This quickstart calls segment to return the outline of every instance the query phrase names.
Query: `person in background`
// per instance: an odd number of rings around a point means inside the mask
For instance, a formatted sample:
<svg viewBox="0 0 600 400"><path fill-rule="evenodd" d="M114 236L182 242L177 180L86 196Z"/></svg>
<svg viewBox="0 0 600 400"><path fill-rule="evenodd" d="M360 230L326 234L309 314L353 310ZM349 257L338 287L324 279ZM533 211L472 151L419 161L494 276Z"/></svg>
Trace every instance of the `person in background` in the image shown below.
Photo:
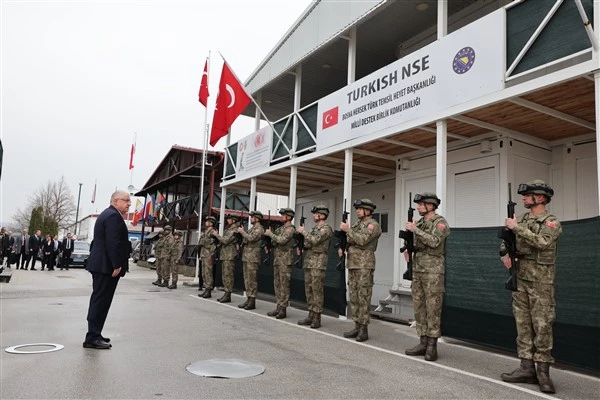
<svg viewBox="0 0 600 400"><path fill-rule="evenodd" d="M42 271L47 267L48 270L52 270L53 266L52 262L54 250L54 242L52 239L51 234L47 233L43 242L42 247Z"/></svg>
<svg viewBox="0 0 600 400"><path fill-rule="evenodd" d="M66 238L63 238L61 245L62 253L60 268L62 271L64 267L67 271L72 260L71 257L74 247L75 241L73 238L71 233L69 231Z"/></svg>

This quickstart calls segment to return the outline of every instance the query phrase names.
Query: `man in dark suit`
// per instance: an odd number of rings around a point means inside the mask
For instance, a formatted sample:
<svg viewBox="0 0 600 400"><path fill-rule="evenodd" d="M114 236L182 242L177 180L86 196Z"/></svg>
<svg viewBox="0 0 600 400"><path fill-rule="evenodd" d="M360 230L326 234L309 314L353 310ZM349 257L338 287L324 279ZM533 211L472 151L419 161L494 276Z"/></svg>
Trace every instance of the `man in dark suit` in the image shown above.
<svg viewBox="0 0 600 400"><path fill-rule="evenodd" d="M71 258L72 253L75 241L72 237L72 235L69 231L66 238L63 239L61 249L62 247L62 262L60 267L61 271L64 267L67 271L69 269L68 267L72 261Z"/></svg>
<svg viewBox="0 0 600 400"><path fill-rule="evenodd" d="M29 249L31 261L31 270L35 270L35 264L38 258L38 253L41 247L42 240L41 235L41 231L37 230L34 235L29 237Z"/></svg>
<svg viewBox="0 0 600 400"><path fill-rule="evenodd" d="M98 349L108 349L112 347L108 338L104 338L101 334L120 277L124 276L128 269L129 248L128 231L124 219L129 209L131 202L129 193L124 191L116 191L111 197L111 205L100 214L94 226L94 243L87 264L87 270L92 274L93 284L93 291L91 295L87 317L88 329L83 347Z"/></svg>
<svg viewBox="0 0 600 400"><path fill-rule="evenodd" d="M18 270L20 265L20 269L28 270L29 264L29 236L27 233L27 229L22 229L22 234L16 238L15 243L15 252L18 256L17 260L17 264L16 266Z"/></svg>

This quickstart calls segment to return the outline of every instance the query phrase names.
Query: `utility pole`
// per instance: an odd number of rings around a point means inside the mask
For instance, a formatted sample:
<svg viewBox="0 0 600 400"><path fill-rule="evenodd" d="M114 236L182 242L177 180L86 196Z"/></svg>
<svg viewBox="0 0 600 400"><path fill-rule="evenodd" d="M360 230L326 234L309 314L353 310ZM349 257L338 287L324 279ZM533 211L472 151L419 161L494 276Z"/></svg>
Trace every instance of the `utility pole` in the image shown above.
<svg viewBox="0 0 600 400"><path fill-rule="evenodd" d="M81 191L82 183L79 183L79 190L77 206L76 215L75 226L74 230L74 234L77 235L77 227L79 210L80 202Z"/></svg>

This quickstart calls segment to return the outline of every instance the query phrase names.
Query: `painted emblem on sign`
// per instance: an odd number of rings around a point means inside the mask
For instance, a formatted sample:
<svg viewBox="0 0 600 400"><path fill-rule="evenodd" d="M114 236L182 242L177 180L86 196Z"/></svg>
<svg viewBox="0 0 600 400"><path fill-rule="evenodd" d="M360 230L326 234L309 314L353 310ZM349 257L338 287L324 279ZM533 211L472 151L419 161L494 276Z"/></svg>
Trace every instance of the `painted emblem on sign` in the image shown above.
<svg viewBox="0 0 600 400"><path fill-rule="evenodd" d="M469 47L465 47L459 51L455 56L453 60L453 69L455 73L459 74L463 74L470 70L474 63L475 59L475 52L473 48Z"/></svg>

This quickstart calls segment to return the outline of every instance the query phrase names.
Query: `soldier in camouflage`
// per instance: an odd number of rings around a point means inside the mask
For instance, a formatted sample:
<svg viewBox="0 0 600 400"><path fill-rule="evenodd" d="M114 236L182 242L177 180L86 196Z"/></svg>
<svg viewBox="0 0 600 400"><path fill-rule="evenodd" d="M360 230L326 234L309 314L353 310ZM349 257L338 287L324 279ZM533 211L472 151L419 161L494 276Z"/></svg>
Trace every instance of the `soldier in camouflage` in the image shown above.
<svg viewBox="0 0 600 400"><path fill-rule="evenodd" d="M214 255L216 250L216 246L213 234L215 231L216 219L211 216L205 217L205 229L200 236L198 245L200 253L200 257L202 265L202 275L204 286L204 291L197 296L205 298L211 298L211 293L214 287L213 275L214 259Z"/></svg>
<svg viewBox="0 0 600 400"><path fill-rule="evenodd" d="M174 240L169 250L170 257L169 260L169 268L171 276L171 285L168 286L168 289L177 289L177 285L179 269L179 261L181 258L183 251L183 242L181 238L183 234L179 231L175 230L173 233Z"/></svg>
<svg viewBox="0 0 600 400"><path fill-rule="evenodd" d="M165 231L164 230L158 233L159 238L154 248L156 261L156 266L157 280L151 284L155 285L161 285L162 281L162 277L161 272L162 268L160 255L162 251L163 245L163 239L165 235Z"/></svg>
<svg viewBox="0 0 600 400"><path fill-rule="evenodd" d="M211 233L219 242L221 246L220 257L222 268L222 278L225 292L221 298L217 299L218 302L225 303L231 302L231 293L233 289L234 279L234 271L235 261L238 249L235 235L237 232L239 217L234 215L229 215L226 217L227 225L221 237L216 230Z"/></svg>
<svg viewBox="0 0 600 400"><path fill-rule="evenodd" d="M165 233L161 243L159 255L157 253L157 260L160 264L160 275L162 282L157 286L162 287L168 287L170 269L169 260L170 256L169 252L174 240L171 233L172 229L170 225L166 225L163 229ZM156 247L158 247L159 246L158 242ZM155 249L156 254L156 248Z"/></svg>
<svg viewBox="0 0 600 400"><path fill-rule="evenodd" d="M270 228L265 231L265 235L270 236L274 247L274 287L276 299L276 309L266 314L269 316L274 316L278 319L287 318L286 309L289 304L290 286L292 263L292 253L294 241L292 239L293 234L297 231L292 223L295 213L291 208L283 208L278 211L285 219L285 223L273 232Z"/></svg>
<svg viewBox="0 0 600 400"><path fill-rule="evenodd" d="M355 328L342 334L347 338L356 338L356 341L361 342L368 340L368 325L370 321L370 309L375 266L375 252L377 248L378 240L382 233L379 223L371 216L376 207L370 199L362 199L354 202L353 206L356 210L358 221L351 226L343 221L339 228L347 234L347 249L346 266L348 270L348 287L352 317L355 323ZM339 249L340 257L343 249Z"/></svg>
<svg viewBox="0 0 600 400"><path fill-rule="evenodd" d="M264 215L258 211L251 211L250 216L252 225L247 233L243 227L238 227L238 233L244 238L244 244L242 257L244 282L247 299L245 302L238 305L239 308L243 308L247 310L251 310L256 308L257 283L257 273L260 260L260 253L261 249L260 244L261 238L264 233L264 229L261 224Z"/></svg>
<svg viewBox="0 0 600 400"><path fill-rule="evenodd" d="M321 324L321 314L323 309L324 295L324 289L323 284L325 276L328 258L329 243L333 233L331 226L326 221L329 214L329 209L324 205L317 205L311 209L311 211L315 225L310 232L305 231L304 226L298 227L298 232L304 235L304 269L305 291L308 307L309 314L307 318L298 321L298 325L309 325L314 329L320 328Z"/></svg>
<svg viewBox="0 0 600 400"><path fill-rule="evenodd" d="M417 205L417 211L422 218L416 222L406 222L406 230L413 233L415 253L413 260L413 272L412 289L413 305L417 332L421 340L415 347L406 350L405 354L412 356L425 356L426 361L434 361L438 359L437 342L441 334L441 318L443 299L445 291L445 247L446 239L450 233L450 228L444 217L436 213L441 201L435 193L415 194L414 201ZM404 257L409 257L406 251Z"/></svg>
<svg viewBox="0 0 600 400"><path fill-rule="evenodd" d="M551 352L553 345L553 324L555 320L555 309L554 286L558 238L562 232L562 227L557 218L546 210L546 206L551 200L554 190L542 180L535 180L519 185L518 194L522 195L524 205L529 211L518 218L514 217L505 219L505 226L515 232L517 255L517 291L512 293L512 306L517 328L517 352L521 362L520 367L510 373L504 373L500 376L505 382L526 383L538 383L541 391L547 393L555 393L555 388L549 374L549 367L554 361ZM502 262L508 269L512 266L503 242L501 249ZM537 362L537 371L533 363Z"/></svg>

